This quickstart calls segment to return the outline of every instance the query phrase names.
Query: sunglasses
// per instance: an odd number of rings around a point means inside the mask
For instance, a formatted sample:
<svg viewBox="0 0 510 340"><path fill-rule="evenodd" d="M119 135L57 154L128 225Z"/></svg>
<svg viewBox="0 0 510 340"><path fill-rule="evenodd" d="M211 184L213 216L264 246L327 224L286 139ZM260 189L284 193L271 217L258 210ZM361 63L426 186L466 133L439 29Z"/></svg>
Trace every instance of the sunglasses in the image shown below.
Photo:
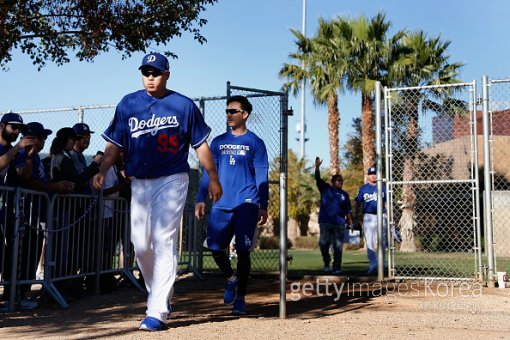
<svg viewBox="0 0 510 340"><path fill-rule="evenodd" d="M10 124L12 129L15 130L21 130L23 127L23 125L21 124Z"/></svg>
<svg viewBox="0 0 510 340"><path fill-rule="evenodd" d="M152 76L156 78L157 77L161 76L164 72L156 69L150 69L144 68L146 69L142 69L141 72L143 76L148 77L152 75Z"/></svg>
<svg viewBox="0 0 510 340"><path fill-rule="evenodd" d="M226 110L226 114L235 114L239 112L244 112L244 110L238 109L226 109L225 112Z"/></svg>

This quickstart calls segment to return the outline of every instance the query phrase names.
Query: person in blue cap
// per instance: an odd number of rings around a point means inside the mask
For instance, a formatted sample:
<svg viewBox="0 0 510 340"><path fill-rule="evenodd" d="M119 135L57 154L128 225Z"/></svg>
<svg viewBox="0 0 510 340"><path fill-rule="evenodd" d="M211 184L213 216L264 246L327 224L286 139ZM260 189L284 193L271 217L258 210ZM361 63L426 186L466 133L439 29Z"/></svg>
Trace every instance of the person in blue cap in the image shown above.
<svg viewBox="0 0 510 340"><path fill-rule="evenodd" d="M377 229L378 225L377 214L377 193L376 170L375 166L367 169L368 182L360 188L355 200L355 225L359 225L358 218L361 211L363 218L363 232L365 239L367 250L367 255L369 262L368 274L377 274L378 258L377 254L378 248L378 242ZM386 221L383 217L383 244L386 245ZM383 185L382 195L383 201L383 208L386 200L386 190Z"/></svg>
<svg viewBox="0 0 510 340"><path fill-rule="evenodd" d="M75 134L74 145L70 153L72 161L78 175L85 174L90 180L99 170L99 165L103 157L93 157L91 162L88 165L84 155L85 150L89 147L91 136L95 131L91 131L88 125L84 123L77 123L72 128ZM85 185L80 193L85 194L90 194L92 193L90 185Z"/></svg>
<svg viewBox="0 0 510 340"><path fill-rule="evenodd" d="M94 177L93 184L96 189L102 189L109 168L114 164L120 151L123 150L125 157L125 172L128 177L132 176L131 219L131 240L135 249L136 259L143 276L148 293L146 317L139 326L140 330L155 331L164 330L171 313L171 302L178 264L177 251L178 235L188 188L190 167L187 161L190 147L195 150L200 161L210 178L209 194L216 202L222 195L222 189L207 140L211 130L206 124L201 112L191 99L166 87L170 75L168 59L159 53L149 53L143 57L140 68L144 89L126 95L117 106L112 122L102 135L107 142L99 173Z"/></svg>
<svg viewBox="0 0 510 340"><path fill-rule="evenodd" d="M6 185L18 185L19 183L21 172L23 168L18 166L24 161L19 154L19 151L26 148L29 149L37 142L32 137L26 136L20 140L17 144L12 145L18 138L21 132L26 127L20 114L10 112L12 113L5 113L0 120L0 176L1 184ZM28 179L28 172L23 176ZM30 154L33 154L33 150Z"/></svg>
<svg viewBox="0 0 510 340"><path fill-rule="evenodd" d="M42 254L43 244L43 236L41 231L41 225L46 222L47 200L43 199L37 195L31 195L28 199L24 200L23 209L23 215L26 221L31 227L24 230L21 234L23 238L21 242L21 269L18 279L25 280L32 280L36 278L37 265ZM72 191L74 187L74 183L67 181L51 182L45 172L39 154L44 147L47 137L52 134L52 130L46 129L39 121L26 124L22 132L23 136L27 138L31 138L37 142L31 148L29 152L25 149L20 150L20 154L24 161L22 165L30 174L29 178L22 181L22 186L29 189L48 192L68 193ZM27 306L37 306L37 301L25 298L26 293L30 291L32 285L21 285L19 288L17 302L23 309L27 309Z"/></svg>
<svg viewBox="0 0 510 340"><path fill-rule="evenodd" d="M36 140L29 136L23 137L18 143L14 144L25 127L21 115L11 112L3 115L0 120L0 185L15 187L22 184L24 179L28 178L30 169L24 167L25 157L34 155L33 147L36 142ZM14 236L14 195L10 193L4 192L0 200L0 269L2 277L10 281L12 270L10 259L15 256L16 252L13 246ZM16 308L28 310L33 309L37 307L37 302L25 299L18 293L15 299ZM3 291L3 300L9 299L8 293L10 292L9 285L5 285ZM26 156L19 153L22 150L26 151Z"/></svg>

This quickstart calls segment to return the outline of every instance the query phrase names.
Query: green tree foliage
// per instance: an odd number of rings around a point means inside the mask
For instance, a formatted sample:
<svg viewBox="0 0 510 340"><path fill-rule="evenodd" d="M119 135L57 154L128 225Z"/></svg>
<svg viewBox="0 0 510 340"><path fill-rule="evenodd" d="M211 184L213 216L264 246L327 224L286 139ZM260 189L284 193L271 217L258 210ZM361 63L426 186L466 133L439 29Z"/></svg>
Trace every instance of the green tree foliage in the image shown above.
<svg viewBox="0 0 510 340"><path fill-rule="evenodd" d="M299 160L296 154L289 149L288 157L289 161L288 174L288 200L289 204L288 208L289 216L297 221L301 234L300 236L307 236L308 224L312 208L317 207L319 194L315 184L315 181L311 172L310 169L306 168L306 160L304 159Z"/></svg>
<svg viewBox="0 0 510 340"><path fill-rule="evenodd" d="M297 220L302 235L306 236L310 214L314 208L318 207L319 195L311 170L306 167L306 160L303 159L299 160L297 155L293 151L289 149L288 154L288 176L287 197L288 217ZM273 232L275 235L279 235L279 202L271 201L278 199L278 195L270 195L269 213L274 221ZM270 165L270 169L276 169L269 172L269 177L271 181L279 181L279 166L280 158L274 159L275 165Z"/></svg>
<svg viewBox="0 0 510 340"><path fill-rule="evenodd" d="M370 19L364 17L348 20L348 29L343 31L345 35L340 38L345 40L349 47L349 58L347 74L347 87L352 90L361 93L361 134L363 153L363 168L366 169L371 166L375 165L376 159L375 153L374 104L375 97L374 93L376 80L386 86L390 81L387 76L389 68L396 67L403 64L405 50L402 46L402 39L406 34L404 30L398 31L394 36L389 36L389 29L392 25L386 18L384 13L380 12Z"/></svg>
<svg viewBox="0 0 510 340"><path fill-rule="evenodd" d="M331 44L333 37L342 35L337 31L344 27L332 23L319 18L319 27L315 35L311 38L307 38L295 30L290 30L296 38L297 51L288 55L295 63L284 64L279 73L280 77L287 79L283 89L291 89L295 95L302 90L303 81L307 81L310 85L310 90L313 96L315 104L327 106L330 160L331 164L331 174L339 173L339 127L340 117L338 105L338 94L343 91L347 64L346 51L342 40L339 40L337 45Z"/></svg>
<svg viewBox="0 0 510 340"><path fill-rule="evenodd" d="M359 168L363 169L363 147L361 138L362 122L360 118L353 118L352 129L353 127L354 132L349 134L346 143L344 147L345 151L344 155L346 162L346 168Z"/></svg>
<svg viewBox="0 0 510 340"><path fill-rule="evenodd" d="M7 65L12 59L12 51L16 49L30 56L34 65L41 69L48 60L60 65L70 61L69 52L76 51L76 57L81 61L92 61L98 54L114 49L122 52L122 58L128 57L134 52L145 52L152 44L163 45L187 31L200 43L206 42L199 29L208 22L198 16L204 11L206 5L214 4L218 0L163 0L159 1L145 0L99 0L84 1L76 0L50 1L46 0L5 0L0 3L0 66L5 70ZM175 57L177 56L168 50L167 55Z"/></svg>

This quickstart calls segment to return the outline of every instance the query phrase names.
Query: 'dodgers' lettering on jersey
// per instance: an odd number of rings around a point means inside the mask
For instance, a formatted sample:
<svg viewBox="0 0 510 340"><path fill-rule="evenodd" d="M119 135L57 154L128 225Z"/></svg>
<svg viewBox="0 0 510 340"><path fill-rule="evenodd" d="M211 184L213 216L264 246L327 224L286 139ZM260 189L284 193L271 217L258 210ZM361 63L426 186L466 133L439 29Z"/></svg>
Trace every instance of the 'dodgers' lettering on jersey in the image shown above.
<svg viewBox="0 0 510 340"><path fill-rule="evenodd" d="M367 193L366 192L363 196L363 200L366 202L375 201L377 201L377 192L375 192L371 194Z"/></svg>
<svg viewBox="0 0 510 340"><path fill-rule="evenodd" d="M175 127L180 126L176 116L157 117L154 113L150 119L146 120L135 118L137 117L131 117L128 122L130 127L131 136L134 138L138 138L140 136L144 134L150 133L154 136L159 130L171 127Z"/></svg>
<svg viewBox="0 0 510 340"><path fill-rule="evenodd" d="M219 146L221 153L221 154L236 155L246 155L246 152L250 150L249 146L245 145L229 144L224 144Z"/></svg>

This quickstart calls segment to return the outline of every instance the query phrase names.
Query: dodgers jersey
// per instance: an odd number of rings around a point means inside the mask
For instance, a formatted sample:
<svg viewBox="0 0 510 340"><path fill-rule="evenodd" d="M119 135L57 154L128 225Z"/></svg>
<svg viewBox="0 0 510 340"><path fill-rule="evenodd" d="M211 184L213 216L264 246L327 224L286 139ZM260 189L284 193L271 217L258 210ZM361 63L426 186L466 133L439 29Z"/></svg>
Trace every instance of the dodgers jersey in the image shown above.
<svg viewBox="0 0 510 340"><path fill-rule="evenodd" d="M352 213L352 209L348 193L341 189L333 187L334 186L328 184L321 179L315 180L321 195L321 200L318 223L327 223L337 225L346 225L346 218L347 214Z"/></svg>
<svg viewBox="0 0 510 340"><path fill-rule="evenodd" d="M356 202L362 204L362 210L364 214L377 214L377 185L372 185L366 182L360 189L355 199ZM383 185L382 190L383 203L386 198L386 189ZM384 210L384 204L383 206L383 212Z"/></svg>
<svg viewBox="0 0 510 340"><path fill-rule="evenodd" d="M224 189L222 197L215 204L215 208L229 209L233 209L245 203L251 203L259 205L260 208L267 210L269 193L268 180L268 157L266 148L262 139L249 130L244 134L240 136L234 136L230 130L225 133L214 138L210 147L221 184ZM204 170L202 177L197 198L197 202L204 202L208 191L209 177Z"/></svg>
<svg viewBox="0 0 510 340"><path fill-rule="evenodd" d="M199 109L191 99L174 91L169 90L163 98L155 98L151 96L143 89L125 96L117 106L114 117L108 128L103 132L102 137L125 151L126 176L133 176L137 178L148 179L172 175L183 172L189 172L190 168L187 160L190 146L196 148L206 141L211 129L207 126Z"/></svg>

